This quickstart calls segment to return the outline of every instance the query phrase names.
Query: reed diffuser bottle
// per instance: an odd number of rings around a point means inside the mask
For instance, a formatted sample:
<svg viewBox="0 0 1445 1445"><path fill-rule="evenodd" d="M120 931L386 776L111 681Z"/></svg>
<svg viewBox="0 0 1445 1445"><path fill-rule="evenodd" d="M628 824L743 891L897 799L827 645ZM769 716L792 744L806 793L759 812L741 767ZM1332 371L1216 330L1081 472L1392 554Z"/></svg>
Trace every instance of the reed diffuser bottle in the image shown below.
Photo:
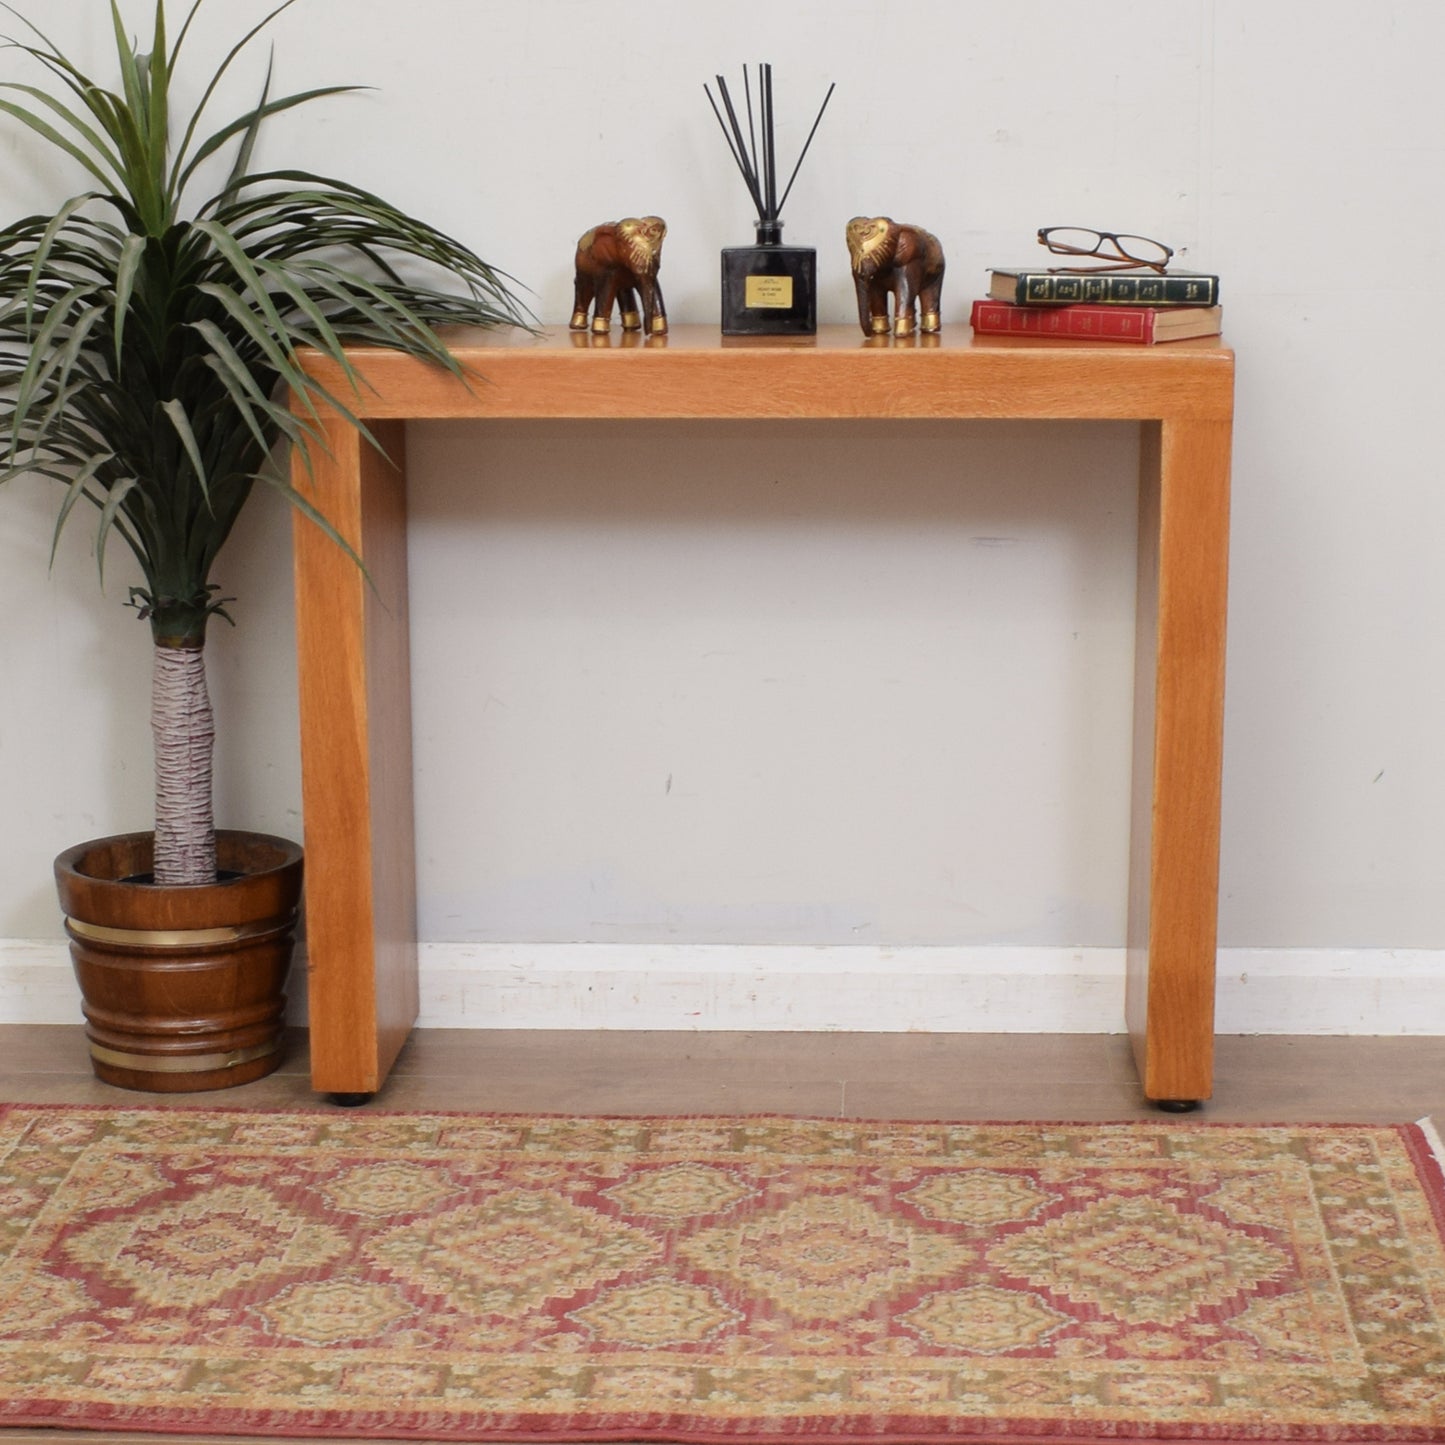
<svg viewBox="0 0 1445 1445"><path fill-rule="evenodd" d="M772 67L764 63L758 67L756 119L752 86L746 66L743 73L746 132L723 76L716 77L722 108L708 87L704 87L734 159L757 209L755 245L724 248L721 254L721 328L724 335L813 335L817 328L816 249L782 244L782 210L835 86L830 85L787 184L778 196Z"/></svg>

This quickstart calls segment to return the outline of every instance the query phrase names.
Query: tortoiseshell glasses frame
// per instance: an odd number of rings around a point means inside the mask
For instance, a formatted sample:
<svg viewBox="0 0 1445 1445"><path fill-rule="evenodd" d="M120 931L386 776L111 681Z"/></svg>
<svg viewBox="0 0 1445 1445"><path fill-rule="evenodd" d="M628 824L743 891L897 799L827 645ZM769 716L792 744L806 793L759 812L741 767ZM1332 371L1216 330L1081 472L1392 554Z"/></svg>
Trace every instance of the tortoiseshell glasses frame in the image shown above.
<svg viewBox="0 0 1445 1445"><path fill-rule="evenodd" d="M1037 232L1037 241L1054 254L1092 259L1092 265L1052 268L1064 272L1129 269L1143 267L1164 274L1174 253L1172 248L1153 239L1127 233L1116 233L1080 227L1046 227Z"/></svg>

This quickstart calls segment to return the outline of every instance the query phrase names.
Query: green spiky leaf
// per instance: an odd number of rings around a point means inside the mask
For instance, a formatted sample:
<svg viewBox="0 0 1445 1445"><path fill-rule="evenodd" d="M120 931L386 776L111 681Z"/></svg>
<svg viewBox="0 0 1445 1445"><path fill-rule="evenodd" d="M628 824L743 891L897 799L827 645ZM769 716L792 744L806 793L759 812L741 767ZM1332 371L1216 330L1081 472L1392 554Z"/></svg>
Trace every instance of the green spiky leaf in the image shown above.
<svg viewBox="0 0 1445 1445"><path fill-rule="evenodd" d="M205 115L224 77L265 27L298 0L283 0L229 48L200 90L201 100L188 116L174 115L172 89L179 53L205 0L193 0L173 42L159 0L146 44L128 37L116 0L87 0L108 11L114 38L114 77L92 79L8 3L27 33L11 43L47 71L53 87L13 83L0 87L0 113L17 120L97 184L45 216L18 219L0 231L0 480L26 472L54 479L62 487L57 532L84 501L98 512L97 551L103 566L106 540L118 536L137 557L157 617L169 600L210 596L210 570L256 479L263 478L305 514L331 528L267 463L277 444L319 438L318 419L330 409L360 427L343 403L308 378L299 354L316 348L347 366L344 347L353 342L390 347L458 369L436 327L450 323L527 325L509 280L462 244L361 187L294 168L251 174L250 160L260 128L276 118L355 87L326 87L273 98L267 66L256 105L220 124ZM216 193L188 200L206 162L233 145L230 171Z"/></svg>

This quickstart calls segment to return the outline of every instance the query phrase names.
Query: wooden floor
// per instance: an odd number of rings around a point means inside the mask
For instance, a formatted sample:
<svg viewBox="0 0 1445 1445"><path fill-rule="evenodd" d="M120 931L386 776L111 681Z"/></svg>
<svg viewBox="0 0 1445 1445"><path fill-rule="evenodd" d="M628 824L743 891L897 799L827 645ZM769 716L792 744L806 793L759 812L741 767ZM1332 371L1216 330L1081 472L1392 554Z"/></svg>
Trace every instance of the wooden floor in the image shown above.
<svg viewBox="0 0 1445 1445"><path fill-rule="evenodd" d="M374 1109L618 1113L769 1113L833 1117L1092 1121L1161 1117L1141 1096L1127 1039L1105 1035L741 1034L707 1033L429 1030L414 1034L388 1084L369 1106ZM1218 1040L1215 1099L1180 1122L1396 1122L1430 1116L1445 1124L1445 1038L1333 1038L1253 1036ZM304 1036L298 1035L281 1070L254 1084L212 1094L161 1096L128 1093L99 1084L90 1076L81 1030L73 1027L0 1026L0 1101L210 1106L332 1107L310 1089ZM164 1437L0 1428L0 1445L156 1445Z"/></svg>
<svg viewBox="0 0 1445 1445"><path fill-rule="evenodd" d="M1140 1092L1127 1039L1120 1035L843 1034L425 1030L414 1033L389 1081L369 1106L377 1109L621 1113L781 1113L801 1116L935 1119L1083 1121L1159 1117ZM1395 1122L1432 1115L1445 1124L1445 1038L1249 1036L1218 1039L1215 1096L1191 1118L1216 1122ZM0 1100L36 1102L315 1107L329 1102L310 1090L304 1034L297 1034L280 1070L255 1084L209 1094L156 1096L118 1090L93 1080L80 1027L0 1025Z"/></svg>

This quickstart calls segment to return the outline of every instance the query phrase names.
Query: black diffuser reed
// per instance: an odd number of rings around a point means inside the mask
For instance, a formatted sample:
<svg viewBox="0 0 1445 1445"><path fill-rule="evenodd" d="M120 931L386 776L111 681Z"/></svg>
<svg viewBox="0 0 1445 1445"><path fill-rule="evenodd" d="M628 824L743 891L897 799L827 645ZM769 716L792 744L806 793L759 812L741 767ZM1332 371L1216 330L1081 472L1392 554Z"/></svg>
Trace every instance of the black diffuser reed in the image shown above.
<svg viewBox="0 0 1445 1445"><path fill-rule="evenodd" d="M743 69L743 112L741 116L722 74L716 77L719 101L705 83L704 89L757 212L755 246L726 248L722 252L722 331L728 335L811 334L816 332L816 250L782 245L782 211L835 87L831 83L786 184L779 194L772 65L764 63L757 67L756 85Z"/></svg>

